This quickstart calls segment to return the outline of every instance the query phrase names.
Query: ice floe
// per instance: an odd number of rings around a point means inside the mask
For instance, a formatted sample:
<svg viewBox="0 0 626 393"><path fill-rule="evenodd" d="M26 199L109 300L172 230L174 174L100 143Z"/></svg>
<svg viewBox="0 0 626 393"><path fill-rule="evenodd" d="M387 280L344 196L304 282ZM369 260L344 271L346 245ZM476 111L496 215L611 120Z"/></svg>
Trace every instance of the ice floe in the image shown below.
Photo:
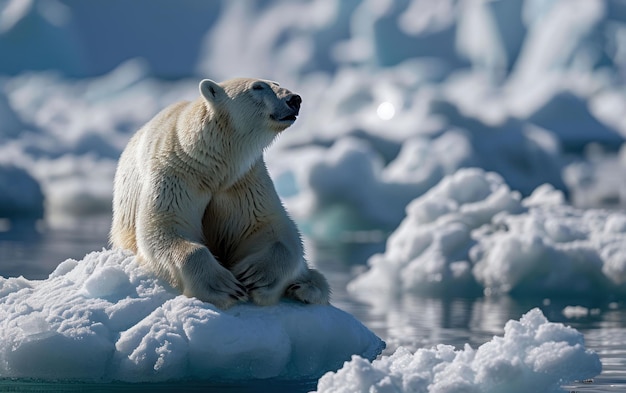
<svg viewBox="0 0 626 393"><path fill-rule="evenodd" d="M286 301L272 307L260 307L249 304L241 304L224 311L196 299L183 296L140 266L132 255L119 251L104 251L88 254L82 261L70 260L61 263L47 280L31 280L0 277L0 378L20 378L50 380L67 380L153 382L177 379L201 379L215 381L271 379L280 380L314 380L329 370L336 370L354 354L372 360L381 352L385 344L352 316L332 306L311 306Z"/></svg>

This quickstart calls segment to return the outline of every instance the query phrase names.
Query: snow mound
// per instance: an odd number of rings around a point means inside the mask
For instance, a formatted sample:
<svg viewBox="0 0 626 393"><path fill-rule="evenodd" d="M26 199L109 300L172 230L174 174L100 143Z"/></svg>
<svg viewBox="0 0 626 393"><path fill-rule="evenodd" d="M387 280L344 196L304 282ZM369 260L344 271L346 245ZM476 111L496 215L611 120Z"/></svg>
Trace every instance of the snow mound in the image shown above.
<svg viewBox="0 0 626 393"><path fill-rule="evenodd" d="M478 169L463 169L447 177L423 196L412 201L407 208L407 216L388 240L385 253L372 256L368 262L370 269L356 277L347 288L354 294L367 294L375 290L379 292L404 292L473 294L482 291L487 294L508 293L537 296L581 295L585 296L626 295L626 216L623 212L597 209L581 210L564 204L564 195L547 184L538 188L528 197L522 200L520 193L511 190L499 175Z"/></svg>
<svg viewBox="0 0 626 393"><path fill-rule="evenodd" d="M185 378L208 379L216 381L270 379L291 380L314 379L328 371L337 369L354 354L370 359L375 358L385 346L382 341L350 315L332 306L310 306L288 301L267 308L244 303L223 312L212 305L180 295L168 285L138 265L133 255L116 250L89 253L82 261L66 260L46 280L30 281L23 278L0 278L0 378L21 378L104 381L151 382Z"/></svg>
<svg viewBox="0 0 626 393"><path fill-rule="evenodd" d="M598 355L585 348L583 335L574 329L561 324L549 322L539 309L533 309L516 321L512 320L505 325L503 337L497 336L475 350L466 344L464 349L456 351L454 347L442 344L430 349L419 349L414 353L401 346L391 355L371 362L356 355L338 371L326 373L318 382L318 392L487 392L491 393L502 392L558 392L562 384L591 377L600 373L602 367Z"/></svg>

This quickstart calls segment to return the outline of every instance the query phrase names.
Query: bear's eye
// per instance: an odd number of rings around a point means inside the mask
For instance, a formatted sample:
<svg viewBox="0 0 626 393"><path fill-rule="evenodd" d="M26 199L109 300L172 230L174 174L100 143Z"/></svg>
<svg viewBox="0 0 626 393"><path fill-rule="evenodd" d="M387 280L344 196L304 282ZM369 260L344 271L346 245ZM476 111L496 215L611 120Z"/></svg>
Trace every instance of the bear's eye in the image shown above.
<svg viewBox="0 0 626 393"><path fill-rule="evenodd" d="M256 82L252 85L252 89L255 90L261 90L265 89L266 85L265 83L261 82Z"/></svg>

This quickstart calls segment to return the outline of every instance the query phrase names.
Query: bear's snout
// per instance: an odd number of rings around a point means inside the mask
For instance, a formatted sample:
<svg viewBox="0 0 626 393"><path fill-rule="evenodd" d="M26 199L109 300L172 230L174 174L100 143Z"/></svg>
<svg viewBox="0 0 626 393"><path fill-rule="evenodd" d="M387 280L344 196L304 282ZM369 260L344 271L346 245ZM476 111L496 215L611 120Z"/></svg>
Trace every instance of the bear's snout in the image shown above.
<svg viewBox="0 0 626 393"><path fill-rule="evenodd" d="M287 98L286 102L288 106L298 114L302 100L300 96L296 94L290 94Z"/></svg>

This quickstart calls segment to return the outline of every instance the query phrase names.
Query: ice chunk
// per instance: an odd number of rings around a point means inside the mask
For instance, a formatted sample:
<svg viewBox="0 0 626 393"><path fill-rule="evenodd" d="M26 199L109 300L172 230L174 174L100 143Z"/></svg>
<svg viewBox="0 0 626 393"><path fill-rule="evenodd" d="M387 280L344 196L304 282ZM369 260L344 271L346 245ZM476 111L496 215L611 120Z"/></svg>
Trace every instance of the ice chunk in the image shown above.
<svg viewBox="0 0 626 393"><path fill-rule="evenodd" d="M595 308L589 309L585 307L581 306L567 306L562 310L562 314L569 319L583 318L587 317L591 315L597 315L600 313L600 309Z"/></svg>
<svg viewBox="0 0 626 393"><path fill-rule="evenodd" d="M302 380L316 379L327 371L337 369L354 354L373 360L384 349L384 343L350 315L332 306L313 306L287 301L267 308L244 303L225 311L193 298L187 298L137 264L134 256L120 251L107 250L89 254L81 261L66 260L47 280L34 281L0 278L0 378L20 378L104 381L119 380L131 382L194 378L216 381L265 379Z"/></svg>
<svg viewBox="0 0 626 393"><path fill-rule="evenodd" d="M470 274L463 274L469 267L468 249L474 242L471 236L471 231L491 221L497 213L521 211L521 197L519 193L510 190L499 175L476 169L465 169L443 179L440 183L421 197L411 202L407 208L407 217L388 239L386 253L374 255L369 261L370 270L356 277L347 288L353 293L370 293L374 290L385 291L405 291L424 292L441 291L447 287L456 291L465 291L473 289L473 280Z"/></svg>
<svg viewBox="0 0 626 393"><path fill-rule="evenodd" d="M582 210L566 205L552 204L548 200L540 205L531 206L526 212L516 215L501 215L481 232L476 232L477 243L470 253L474 266L473 273L477 280L490 292L513 292L519 294L539 294L543 296L578 295L600 296L604 294L623 295L626 291L626 232L619 223L625 220L624 212L596 209Z"/></svg>
<svg viewBox="0 0 626 393"><path fill-rule="evenodd" d="M510 190L499 175L476 169L463 169L444 179L427 193L411 202L407 208L407 216L388 240L385 253L374 255L368 262L370 269L356 277L347 287L350 292L368 297L374 292L407 291L425 293L452 291L461 294L469 294L479 289L488 294L511 293L522 296L544 296L587 295L594 296L626 294L626 216L623 212L597 209L581 210L565 204L563 194L549 185L540 186L527 198L522 200L517 192Z"/></svg>
<svg viewBox="0 0 626 393"><path fill-rule="evenodd" d="M533 309L516 321L512 320L507 323L502 337L495 337L475 350L467 344L461 351L447 345L439 345L430 349L419 349L413 353L401 346L391 356L384 356L371 363L356 355L338 371L326 373L318 382L318 392L452 392L555 392L565 383L592 377L600 373L602 367L598 355L585 348L584 336L574 329L558 323L549 322L539 309Z"/></svg>

